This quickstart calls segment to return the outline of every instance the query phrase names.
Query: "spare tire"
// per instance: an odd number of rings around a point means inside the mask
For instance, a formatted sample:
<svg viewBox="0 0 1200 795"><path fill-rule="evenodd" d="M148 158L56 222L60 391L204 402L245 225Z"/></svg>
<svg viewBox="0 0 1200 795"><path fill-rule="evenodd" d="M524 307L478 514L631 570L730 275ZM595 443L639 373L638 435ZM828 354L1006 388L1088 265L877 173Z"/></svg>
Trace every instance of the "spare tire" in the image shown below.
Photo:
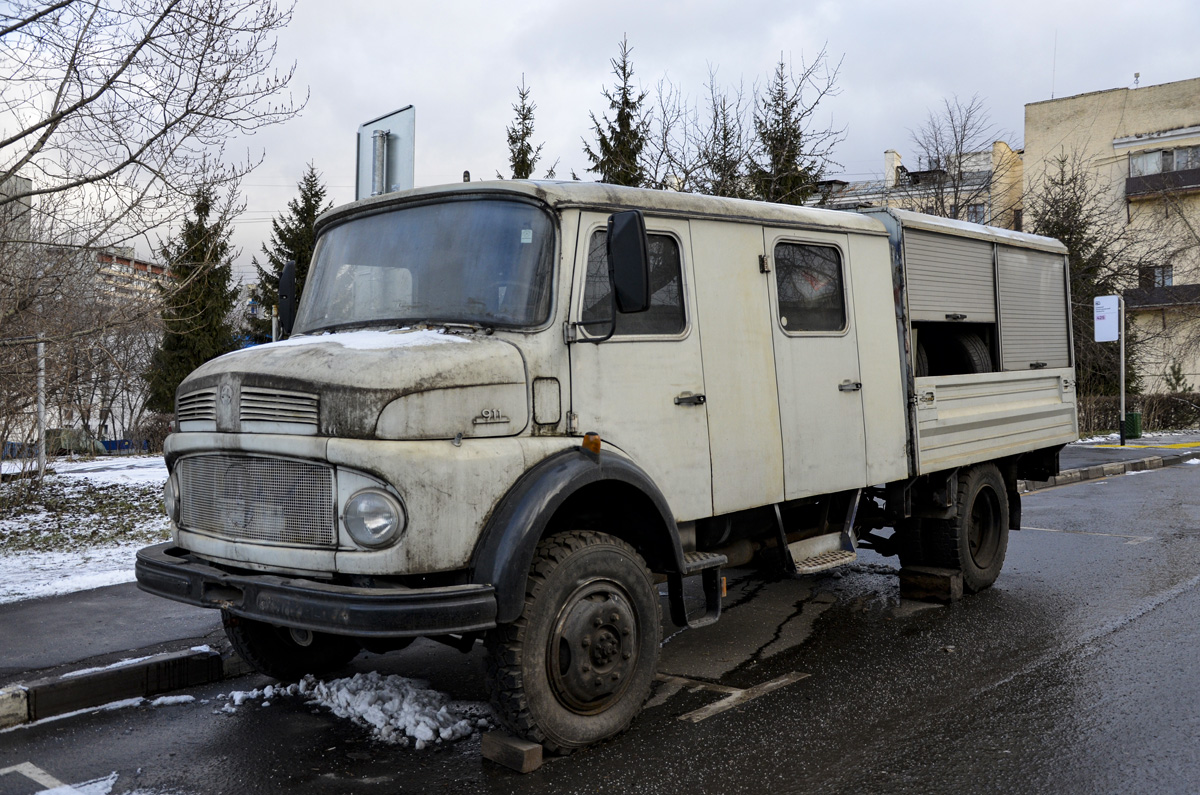
<svg viewBox="0 0 1200 795"><path fill-rule="evenodd" d="M961 332L949 337L945 349L945 374L991 373L994 369L989 348L980 336L973 332Z"/></svg>
<svg viewBox="0 0 1200 795"><path fill-rule="evenodd" d="M924 377L930 375L929 358L926 350L923 344L918 343L916 352L914 377Z"/></svg>

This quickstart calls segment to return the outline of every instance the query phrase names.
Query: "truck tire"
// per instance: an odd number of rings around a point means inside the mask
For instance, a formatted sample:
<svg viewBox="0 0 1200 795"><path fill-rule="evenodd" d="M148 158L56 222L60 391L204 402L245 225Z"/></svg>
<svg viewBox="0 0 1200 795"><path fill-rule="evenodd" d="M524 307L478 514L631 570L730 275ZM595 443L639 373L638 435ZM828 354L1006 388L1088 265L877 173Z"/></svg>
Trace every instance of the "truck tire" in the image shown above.
<svg viewBox="0 0 1200 795"><path fill-rule="evenodd" d="M921 520L917 518L909 518L897 523L894 529L895 549L902 567L927 565L925 552L923 548L921 529Z"/></svg>
<svg viewBox="0 0 1200 795"><path fill-rule="evenodd" d="M227 636L235 650L256 670L268 676L284 681L295 681L307 674L322 675L341 668L358 654L360 646L354 639L325 633L294 631L263 622L244 618L222 609L222 622Z"/></svg>
<svg viewBox="0 0 1200 795"><path fill-rule="evenodd" d="M921 537L928 565L962 570L964 591L976 593L992 585L998 577L1005 558L1008 538L1009 514L1006 485L1000 472L994 464L980 464L961 471L958 480L955 518L948 520L923 520Z"/></svg>
<svg viewBox="0 0 1200 795"><path fill-rule="evenodd" d="M590 530L554 534L539 542L529 574L523 611L516 622L498 627L487 634L487 676L493 704L500 721L514 734L544 745L549 752L564 754L612 737L626 729L648 696L655 677L659 652L661 612L659 598L644 560L628 543L607 534Z"/></svg>

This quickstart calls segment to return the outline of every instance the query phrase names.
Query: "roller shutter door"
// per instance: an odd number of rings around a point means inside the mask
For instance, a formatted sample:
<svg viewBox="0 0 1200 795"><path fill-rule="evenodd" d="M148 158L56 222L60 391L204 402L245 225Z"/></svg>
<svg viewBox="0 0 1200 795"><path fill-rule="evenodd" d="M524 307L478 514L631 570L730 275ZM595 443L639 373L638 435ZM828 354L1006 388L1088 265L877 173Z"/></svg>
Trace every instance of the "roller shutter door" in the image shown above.
<svg viewBox="0 0 1200 795"><path fill-rule="evenodd" d="M1064 255L1018 249L1001 245L998 254L1000 295L1002 366L1004 370L1027 370L1039 363L1051 368L1069 366L1070 360Z"/></svg>
<svg viewBox="0 0 1200 795"><path fill-rule="evenodd" d="M906 229L904 235L905 257L910 318L914 321L946 321L948 314L965 315L964 322L995 323L995 305L993 248L990 242Z"/></svg>

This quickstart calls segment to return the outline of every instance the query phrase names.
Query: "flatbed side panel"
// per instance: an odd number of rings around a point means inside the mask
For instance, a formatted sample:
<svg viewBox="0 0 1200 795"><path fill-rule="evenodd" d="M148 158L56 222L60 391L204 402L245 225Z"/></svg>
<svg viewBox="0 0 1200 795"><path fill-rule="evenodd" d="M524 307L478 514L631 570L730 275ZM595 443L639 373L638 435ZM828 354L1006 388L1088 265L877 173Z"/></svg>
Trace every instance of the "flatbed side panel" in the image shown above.
<svg viewBox="0 0 1200 795"><path fill-rule="evenodd" d="M924 377L915 379L919 472L924 474L1066 443L1079 438L1074 373L1072 367L1052 370Z"/></svg>

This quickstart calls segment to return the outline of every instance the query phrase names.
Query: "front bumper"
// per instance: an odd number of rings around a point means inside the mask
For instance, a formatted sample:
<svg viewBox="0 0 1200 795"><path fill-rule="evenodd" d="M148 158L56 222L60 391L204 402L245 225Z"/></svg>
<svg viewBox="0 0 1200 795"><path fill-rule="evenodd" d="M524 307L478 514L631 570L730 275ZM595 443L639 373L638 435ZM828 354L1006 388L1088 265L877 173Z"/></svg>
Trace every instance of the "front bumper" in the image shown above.
<svg viewBox="0 0 1200 795"><path fill-rule="evenodd" d="M196 606L225 609L242 617L294 628L359 637L411 637L475 632L496 627L497 603L492 585L467 585L417 589L402 587L365 588L334 585L307 579L261 574L233 574L198 559L169 542L144 548L137 553L136 572L138 587L143 591Z"/></svg>

